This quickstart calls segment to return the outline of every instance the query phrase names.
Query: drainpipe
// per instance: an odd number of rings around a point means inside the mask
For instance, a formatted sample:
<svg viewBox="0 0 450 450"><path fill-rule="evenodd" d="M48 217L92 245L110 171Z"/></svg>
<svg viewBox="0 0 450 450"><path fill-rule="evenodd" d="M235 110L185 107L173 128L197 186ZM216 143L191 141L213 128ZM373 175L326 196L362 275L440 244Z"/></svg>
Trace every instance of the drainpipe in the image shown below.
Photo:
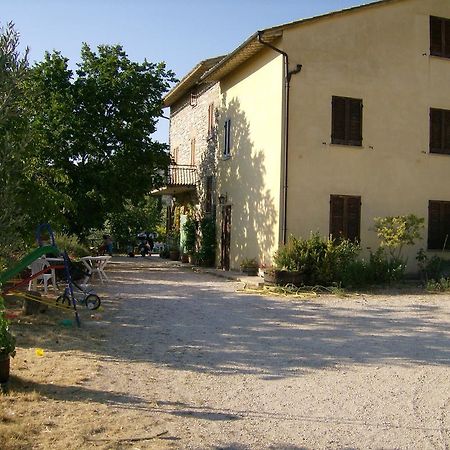
<svg viewBox="0 0 450 450"><path fill-rule="evenodd" d="M297 64L295 69L289 71L289 57L287 53L267 42L262 40L263 31L258 31L258 41L262 44L281 54L283 56L284 68L284 96L285 100L284 105L283 154L282 168L283 172L282 202L281 221L282 225L281 242L282 244L286 244L287 240L287 205L288 173L289 134L289 104L290 98L289 94L290 90L290 82L292 75L300 73L302 66L301 64Z"/></svg>

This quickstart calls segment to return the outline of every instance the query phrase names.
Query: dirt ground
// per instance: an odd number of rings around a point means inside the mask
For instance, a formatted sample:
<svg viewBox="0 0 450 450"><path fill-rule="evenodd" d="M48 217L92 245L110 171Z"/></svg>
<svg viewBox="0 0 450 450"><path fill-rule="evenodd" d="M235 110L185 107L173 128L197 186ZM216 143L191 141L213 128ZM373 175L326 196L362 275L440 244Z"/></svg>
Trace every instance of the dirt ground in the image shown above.
<svg viewBox="0 0 450 450"><path fill-rule="evenodd" d="M19 316L13 320L13 328L18 340L17 356L13 360L9 394L0 396L0 449L388 449L450 449L450 295L429 295L419 292L402 292L299 298L272 297L240 292L238 283L172 266L154 256L151 260L115 258L108 268L110 283L96 286L103 299L103 307L99 312L80 311L82 325L79 329L66 323L71 316L56 310L32 318Z"/></svg>

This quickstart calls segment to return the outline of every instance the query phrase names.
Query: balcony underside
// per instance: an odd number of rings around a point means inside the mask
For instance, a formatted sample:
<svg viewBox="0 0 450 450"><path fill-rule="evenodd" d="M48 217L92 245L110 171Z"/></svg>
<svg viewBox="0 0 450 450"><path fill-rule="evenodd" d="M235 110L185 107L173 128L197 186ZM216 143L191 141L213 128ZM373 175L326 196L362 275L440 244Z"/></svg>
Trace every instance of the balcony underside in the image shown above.
<svg viewBox="0 0 450 450"><path fill-rule="evenodd" d="M171 195L175 196L183 193L194 192L195 192L196 188L196 185L169 185L161 188L157 190L152 191L151 194L155 196L164 195Z"/></svg>

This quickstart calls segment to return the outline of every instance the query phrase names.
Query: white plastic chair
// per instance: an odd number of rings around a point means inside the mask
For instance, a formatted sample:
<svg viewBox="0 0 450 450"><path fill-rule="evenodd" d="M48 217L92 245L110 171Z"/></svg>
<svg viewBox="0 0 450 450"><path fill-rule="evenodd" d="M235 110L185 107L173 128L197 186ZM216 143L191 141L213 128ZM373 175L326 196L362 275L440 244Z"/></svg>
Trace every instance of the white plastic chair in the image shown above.
<svg viewBox="0 0 450 450"><path fill-rule="evenodd" d="M54 290L57 290L56 281L54 271L53 269L51 273L44 273L39 275L35 278L29 281L28 290L36 289L39 281L43 282L44 289L44 293L48 292L49 281ZM43 270L50 265L48 261L44 258L39 258L31 263L30 268L33 275Z"/></svg>

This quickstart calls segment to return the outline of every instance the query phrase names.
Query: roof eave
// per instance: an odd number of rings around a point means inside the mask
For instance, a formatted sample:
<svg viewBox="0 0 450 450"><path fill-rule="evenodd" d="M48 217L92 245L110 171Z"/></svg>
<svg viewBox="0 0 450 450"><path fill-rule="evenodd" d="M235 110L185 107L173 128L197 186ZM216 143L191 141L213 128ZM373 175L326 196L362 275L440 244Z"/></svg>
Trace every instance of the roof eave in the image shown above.
<svg viewBox="0 0 450 450"><path fill-rule="evenodd" d="M165 95L163 99L164 105L166 107L170 106L178 100L188 91L198 83L200 79L204 72L205 72L222 60L225 56L220 56L211 58L204 60L199 63L187 74Z"/></svg>
<svg viewBox="0 0 450 450"><path fill-rule="evenodd" d="M266 46L260 42L258 38L259 34L263 33L264 40L271 43L282 37L283 32L281 28L278 28L273 30L268 30L258 31L253 34L238 47L201 76L201 81L206 82L218 81L224 77L225 75L233 70L243 62L257 53Z"/></svg>

